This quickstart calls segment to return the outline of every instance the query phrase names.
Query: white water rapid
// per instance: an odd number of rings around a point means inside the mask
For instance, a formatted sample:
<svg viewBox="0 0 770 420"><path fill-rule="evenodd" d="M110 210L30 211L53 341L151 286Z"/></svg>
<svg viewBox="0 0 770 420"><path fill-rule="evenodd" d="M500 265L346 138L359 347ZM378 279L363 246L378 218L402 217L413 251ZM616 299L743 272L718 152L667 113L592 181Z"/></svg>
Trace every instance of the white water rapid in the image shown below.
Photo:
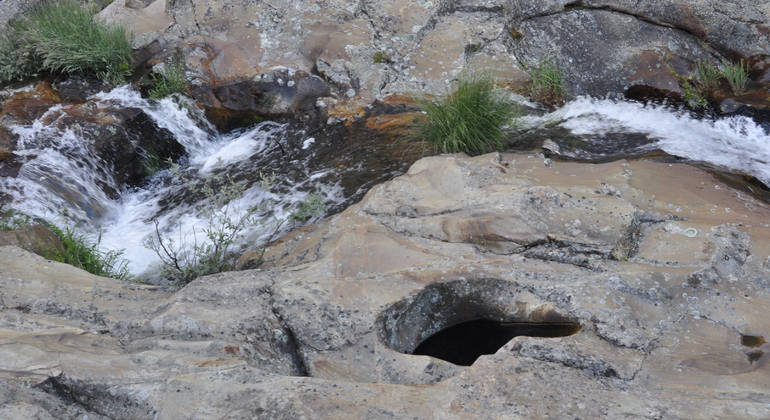
<svg viewBox="0 0 770 420"><path fill-rule="evenodd" d="M321 146L310 136L295 138L291 145L285 136L286 126L268 122L227 134L219 134L188 106L182 106L170 99L155 102L146 100L126 86L95 97L97 106L141 107L160 127L168 129L187 152L180 164L181 175L172 175L169 170L160 171L139 188L121 191L118 199L108 197L102 186L118 187L98 161L87 153L86 140L71 130L62 131L47 124L45 115L29 126L12 126L12 130L20 136L17 154L27 159L17 177L0 178L0 190L13 197L11 207L21 212L64 226L75 226L95 240L101 236L101 248L123 251L133 274L146 279L153 277L153 266L159 258L143 244L154 233L156 221L159 230L183 243L191 243L194 231L198 237L207 220L199 210L208 200L204 197L194 197L186 183L199 183L216 175L227 174L250 183L243 196L229 205L238 212L258 203L277 203L262 214L267 224L250 229L241 240L241 244L261 244L275 228L274 217L283 218L312 192L318 193L331 207L347 201L353 194L343 192L340 180L345 177L345 170L308 165L304 159ZM561 126L588 146L597 146L627 135L645 139L630 146L636 153L656 149L695 161L703 161L730 171L751 174L770 186L770 135L752 120L744 117L731 117L714 121L694 118L690 114L665 107L629 102L580 98L545 116L525 118L529 128ZM264 191L259 184L259 173L278 172L275 191ZM607 147L617 153L622 147ZM285 224L282 233L292 226ZM287 155L287 149L296 151Z"/></svg>
<svg viewBox="0 0 770 420"><path fill-rule="evenodd" d="M691 113L662 105L644 104L633 102L580 98L567 104L558 110L543 117L530 119L530 126L557 125L567 129L587 143L600 149L612 150L616 155L621 148L608 143L622 141L623 135L637 135L632 150L624 150L629 154L639 154L656 149L695 162L704 162L730 172L741 173L754 176L765 184L770 186L770 135L765 129L750 118L742 116L734 116L712 120L694 118ZM642 143L637 139L642 136L648 140Z"/></svg>

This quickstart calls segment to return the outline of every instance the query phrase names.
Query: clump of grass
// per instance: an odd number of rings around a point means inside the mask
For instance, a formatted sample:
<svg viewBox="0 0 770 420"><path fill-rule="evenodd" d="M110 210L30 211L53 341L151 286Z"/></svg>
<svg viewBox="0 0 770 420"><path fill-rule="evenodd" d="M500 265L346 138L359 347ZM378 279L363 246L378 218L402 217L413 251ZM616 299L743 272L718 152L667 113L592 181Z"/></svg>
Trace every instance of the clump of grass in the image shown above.
<svg viewBox="0 0 770 420"><path fill-rule="evenodd" d="M0 219L0 230L11 230L25 228L38 224L42 224L57 236L62 243L64 249L54 249L42 256L46 258L75 266L96 275L125 280L129 280L132 278L127 268L128 261L121 257L123 251L103 251L99 249L99 241L94 244L89 244L85 236L77 233L72 227L60 228L52 223L39 220L33 220L29 215L13 210L4 213Z"/></svg>
<svg viewBox="0 0 770 420"><path fill-rule="evenodd" d="M385 63L389 64L392 63L392 59L390 55L386 52L382 51L377 51L373 56L373 61L376 63Z"/></svg>
<svg viewBox="0 0 770 420"><path fill-rule="evenodd" d="M694 76L696 79L698 84L706 91L712 91L718 87L718 80L722 73L715 67L707 63L699 61L695 63L695 69Z"/></svg>
<svg viewBox="0 0 770 420"><path fill-rule="evenodd" d="M158 74L151 74L154 87L148 92L150 99L159 100L173 94L184 94L187 87L187 79L185 69L185 62L184 57L180 54L175 54L169 64L164 64Z"/></svg>
<svg viewBox="0 0 770 420"><path fill-rule="evenodd" d="M518 104L509 98L507 94L496 87L490 74L483 73L466 73L459 78L456 85L456 90L447 96L432 100L423 100L420 104L425 116L417 120L415 136L420 140L431 143L443 153L457 153L461 152L471 155L476 155L503 148L503 141L516 125L515 119L520 111Z"/></svg>
<svg viewBox="0 0 770 420"><path fill-rule="evenodd" d="M64 251L56 250L53 255L45 255L46 258L75 266L96 275L129 281L132 277L128 271L126 259L121 258L123 251L103 251L99 249L100 240L93 244L89 244L84 235L77 233L73 228L67 227L63 229L53 224L47 224L48 228L59 237L64 247Z"/></svg>
<svg viewBox="0 0 770 420"><path fill-rule="evenodd" d="M737 63L733 63L725 59L721 60L723 75L727 80L734 94L739 95L745 93L748 81L748 70L744 62L740 59Z"/></svg>
<svg viewBox="0 0 770 420"><path fill-rule="evenodd" d="M24 32L24 26L14 22L10 22L6 27L0 30L0 83L2 82L22 79L26 76L34 76L36 72L41 66L40 59L35 53L33 47L21 36Z"/></svg>
<svg viewBox="0 0 770 420"><path fill-rule="evenodd" d="M561 72L551 58L544 58L534 67L529 68L529 73L531 80L528 90L529 96L534 100L549 106L555 106L563 104L566 93L565 83Z"/></svg>
<svg viewBox="0 0 770 420"><path fill-rule="evenodd" d="M83 5L72 0L63 1L46 3L33 10L21 19L11 23L1 31L0 38L0 82L7 81L33 75L40 71L87 74L115 84L123 82L131 70L130 59L133 52L125 28L118 26L106 26L94 20L95 7Z"/></svg>

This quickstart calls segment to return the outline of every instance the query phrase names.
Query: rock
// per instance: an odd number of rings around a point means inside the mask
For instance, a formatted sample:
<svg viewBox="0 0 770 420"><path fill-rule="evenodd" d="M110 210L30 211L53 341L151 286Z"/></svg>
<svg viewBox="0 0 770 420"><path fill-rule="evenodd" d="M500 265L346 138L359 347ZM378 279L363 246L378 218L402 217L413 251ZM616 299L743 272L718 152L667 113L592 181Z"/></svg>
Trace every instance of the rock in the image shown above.
<svg viewBox="0 0 770 420"><path fill-rule="evenodd" d="M420 2L398 1L362 4L340 0L300 8L285 0L273 0L256 4L226 2L206 3L154 1L145 6L117 0L98 15L105 22L124 22L137 36L134 46L149 51L167 51L179 45L185 51L192 89L197 100L211 107L261 108L283 115L293 112L304 97L294 98L289 90L254 84L258 77L286 71L322 77L325 87L314 79L312 90L315 97L324 97L327 88L335 100L329 102L335 110L355 110L390 95L426 92L442 95L461 72L472 68L490 70L502 81L518 87L528 82L524 69L551 55L565 75L569 95L615 96L636 85L667 95L682 93L669 65L688 76L695 61L717 63L719 58L762 60L770 48L770 12L762 0L737 3L696 3L680 0L646 3L627 0L593 0L576 3L563 0L502 2L496 1Z"/></svg>
<svg viewBox="0 0 770 420"><path fill-rule="evenodd" d="M259 115L278 117L289 115L297 116L315 109L316 99L330 96L331 92L329 88L321 78L301 72L275 71L253 78L253 80L221 85L214 89L214 93L221 104L229 109L237 111L254 111Z"/></svg>
<svg viewBox="0 0 770 420"><path fill-rule="evenodd" d="M571 96L584 95L602 96L622 94L633 85L643 85L670 93L682 94L677 79L669 68L669 56L683 57L692 61L713 61L707 50L702 47L694 37L682 36L680 31L641 20L627 14L606 10L584 9L525 19L515 28L523 34L522 40L513 40L512 45L518 56L535 66L538 61L551 57L564 75Z"/></svg>
<svg viewBox="0 0 770 420"><path fill-rule="evenodd" d="M87 142L92 153L98 158L99 166L96 170L103 171L105 180L114 180L114 186L120 188L138 185L148 174L145 160L147 156L155 156L160 163L169 158L176 160L184 153L184 148L176 141L168 130L158 127L144 111L138 108L101 107L92 101L84 104L66 107L57 113L50 115L51 124L63 129L77 130Z"/></svg>
<svg viewBox="0 0 770 420"><path fill-rule="evenodd" d="M4 231L0 231L0 246L14 245L39 255L51 258L58 252L63 252L64 247L61 241L54 233L44 226L40 225L35 225L27 227Z"/></svg>
<svg viewBox="0 0 770 420"><path fill-rule="evenodd" d="M532 154L493 154L471 158L454 154L421 159L403 176L373 188L362 201L339 214L281 238L267 251L262 269L218 274L198 279L179 291L100 278L11 247L0 247L0 397L5 413L57 417L88 414L89 418L303 418L558 418L566 413L583 418L762 418L770 416L766 402L768 320L761 308L770 304L768 205L716 181L707 172L682 164L621 161L597 165L554 162L550 168ZM411 355L421 340L456 323L479 317L508 323L578 323L579 332L553 337L517 336L492 354L482 355L470 366L460 366L426 355ZM611 258L616 245L635 240L624 261Z"/></svg>
<svg viewBox="0 0 770 420"><path fill-rule="evenodd" d="M669 0L658 2L639 2L631 0L593 0L581 1L579 5L567 0L544 1L521 1L512 8L511 14L515 20L535 18L545 16L556 16L563 13L586 10L607 10L664 27L680 29L690 36L712 46L720 53L731 58L759 56L764 56L770 45L770 32L768 28L770 21L770 11L764 1L752 0L743 2L695 3L683 0Z"/></svg>
<svg viewBox="0 0 770 420"><path fill-rule="evenodd" d="M53 86L60 95L63 101L74 103L83 103L91 96L102 91L108 91L110 87L108 84L96 79L85 78L81 76L71 76L64 79L55 81Z"/></svg>

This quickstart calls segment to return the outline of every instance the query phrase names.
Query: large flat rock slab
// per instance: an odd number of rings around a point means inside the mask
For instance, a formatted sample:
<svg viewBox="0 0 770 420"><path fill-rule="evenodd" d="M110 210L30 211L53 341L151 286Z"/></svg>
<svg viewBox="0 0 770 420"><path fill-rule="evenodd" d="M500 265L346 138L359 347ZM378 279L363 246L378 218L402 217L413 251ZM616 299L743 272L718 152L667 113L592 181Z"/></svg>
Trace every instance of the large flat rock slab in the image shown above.
<svg viewBox="0 0 770 420"><path fill-rule="evenodd" d="M626 418L693 419L770 417L767 362L770 296L770 207L748 194L727 187L706 172L688 165L635 161L593 164L551 162L528 154L492 154L471 158L457 154L420 159L406 175L373 188L361 202L332 217L292 233L271 246L261 269L203 277L176 291L97 277L38 257L14 247L0 247L0 397L5 415L50 418L179 419L183 418L344 419L426 418L437 419ZM514 323L578 325L576 334L557 337L518 336L467 366L412 352L423 340L447 327L478 318Z"/></svg>

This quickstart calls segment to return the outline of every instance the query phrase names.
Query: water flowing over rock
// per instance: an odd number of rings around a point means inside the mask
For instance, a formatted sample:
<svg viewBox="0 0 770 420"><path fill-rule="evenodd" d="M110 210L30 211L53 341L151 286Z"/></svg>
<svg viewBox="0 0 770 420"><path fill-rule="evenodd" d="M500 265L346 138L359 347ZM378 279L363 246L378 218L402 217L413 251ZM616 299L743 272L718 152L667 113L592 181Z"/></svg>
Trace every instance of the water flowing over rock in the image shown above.
<svg viewBox="0 0 770 420"><path fill-rule="evenodd" d="M326 418L345 419L426 418L449 419L492 418L768 418L768 318L762 308L770 304L768 205L720 183L704 171L686 165L622 161L598 165L552 162L527 154L491 154L474 158L452 155L421 159L403 176L373 188L362 201L339 214L284 237L270 249L263 269L206 276L177 291L101 278L38 257L14 247L0 247L0 386L1 416L29 417L138 419L227 418ZM541 323L570 321L581 327L574 335L546 338L519 336L466 368L427 356L409 355L417 342L450 324L481 316L492 321ZM621 259L613 251L630 238L632 242Z"/></svg>

